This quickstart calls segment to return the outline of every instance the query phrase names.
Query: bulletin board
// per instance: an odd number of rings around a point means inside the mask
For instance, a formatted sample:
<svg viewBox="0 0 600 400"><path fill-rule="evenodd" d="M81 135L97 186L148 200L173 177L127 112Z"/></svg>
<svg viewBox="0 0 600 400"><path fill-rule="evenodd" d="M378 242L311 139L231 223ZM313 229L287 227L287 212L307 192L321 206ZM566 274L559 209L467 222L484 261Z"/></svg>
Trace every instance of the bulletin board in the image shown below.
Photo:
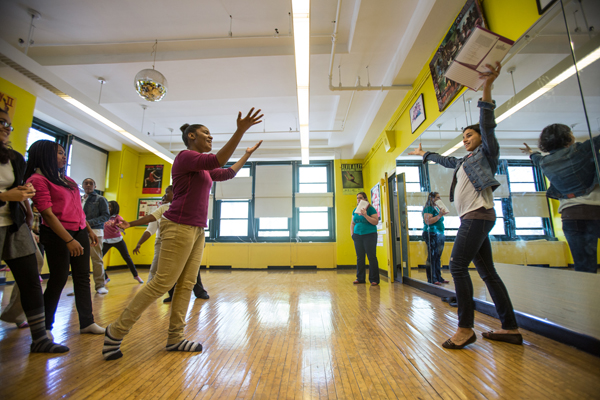
<svg viewBox="0 0 600 400"><path fill-rule="evenodd" d="M160 196L155 198L138 198L138 206L137 219L142 218L154 212L158 208L160 207L162 199Z"/></svg>

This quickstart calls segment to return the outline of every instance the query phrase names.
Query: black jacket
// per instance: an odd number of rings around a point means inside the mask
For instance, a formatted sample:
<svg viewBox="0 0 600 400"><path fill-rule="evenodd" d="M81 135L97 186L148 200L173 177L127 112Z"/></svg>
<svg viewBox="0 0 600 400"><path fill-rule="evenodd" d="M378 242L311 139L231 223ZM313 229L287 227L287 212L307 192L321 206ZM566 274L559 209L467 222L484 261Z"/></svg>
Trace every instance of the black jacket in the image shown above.
<svg viewBox="0 0 600 400"><path fill-rule="evenodd" d="M10 160L14 173L14 183L7 190L7 191L24 184L23 178L25 173L26 163L23 156L15 150L10 149ZM24 207L20 202L9 201L9 205L10 215L14 223L9 228L9 232L16 232L26 221L26 215ZM4 206L6 202L0 200L0 206Z"/></svg>

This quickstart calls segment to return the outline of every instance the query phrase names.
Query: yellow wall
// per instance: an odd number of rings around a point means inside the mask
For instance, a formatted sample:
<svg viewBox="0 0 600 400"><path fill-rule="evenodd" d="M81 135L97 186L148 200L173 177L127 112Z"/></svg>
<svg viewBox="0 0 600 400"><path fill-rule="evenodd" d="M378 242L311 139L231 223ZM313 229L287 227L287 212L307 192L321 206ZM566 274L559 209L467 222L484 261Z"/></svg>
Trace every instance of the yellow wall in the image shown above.
<svg viewBox="0 0 600 400"><path fill-rule="evenodd" d="M25 154L28 133L32 123L36 100L35 96L4 79L0 77L0 92L16 99L16 105L15 112L12 123L14 127L14 131L11 133L10 140L12 148L22 154Z"/></svg>

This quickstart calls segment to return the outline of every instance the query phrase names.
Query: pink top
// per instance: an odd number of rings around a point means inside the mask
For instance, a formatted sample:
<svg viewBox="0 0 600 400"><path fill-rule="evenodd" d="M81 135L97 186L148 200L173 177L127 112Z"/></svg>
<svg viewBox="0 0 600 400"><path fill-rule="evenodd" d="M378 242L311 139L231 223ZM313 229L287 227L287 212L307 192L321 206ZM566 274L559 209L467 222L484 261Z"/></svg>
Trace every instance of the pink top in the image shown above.
<svg viewBox="0 0 600 400"><path fill-rule="evenodd" d="M51 207L53 213L67 230L75 231L86 228L86 217L81 204L81 200L79 190L72 190L68 188L51 183L46 177L35 172L27 181L34 186L36 193L32 200L37 209L41 212ZM65 177L69 181L75 183L70 177ZM43 225L48 226L44 219Z"/></svg>
<svg viewBox="0 0 600 400"><path fill-rule="evenodd" d="M115 216L111 216L108 221L104 225L104 239L108 239L117 238L122 236L121 232L117 226L114 225L121 223L125 221L119 214Z"/></svg>
<svg viewBox="0 0 600 400"><path fill-rule="evenodd" d="M172 168L173 188L173 200L169 209L162 215L169 220L181 224L202 227L207 227L207 219L210 190L214 181L223 181L231 179L237 174L230 168L221 168L215 154L204 154L188 150L184 150L177 155Z"/></svg>

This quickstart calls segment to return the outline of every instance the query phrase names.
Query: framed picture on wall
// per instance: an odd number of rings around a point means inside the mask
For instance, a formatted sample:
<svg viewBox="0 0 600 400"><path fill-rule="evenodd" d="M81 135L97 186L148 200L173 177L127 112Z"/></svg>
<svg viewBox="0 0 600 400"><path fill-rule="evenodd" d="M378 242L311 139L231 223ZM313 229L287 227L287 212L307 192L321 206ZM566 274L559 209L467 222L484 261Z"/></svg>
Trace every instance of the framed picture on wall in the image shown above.
<svg viewBox="0 0 600 400"><path fill-rule="evenodd" d="M555 0L536 0L538 11L539 14L541 15L552 5L557 1Z"/></svg>
<svg viewBox="0 0 600 400"><path fill-rule="evenodd" d="M424 105L423 98L423 94L421 94L410 109L410 114L411 130L413 134L420 125L424 122L426 118Z"/></svg>
<svg viewBox="0 0 600 400"><path fill-rule="evenodd" d="M476 26L486 28L483 12L478 0L468 0L451 26L437 51L429 65L436 96L438 103L439 111L443 111L456 95L461 90L463 86L445 77L446 72L452 62Z"/></svg>
<svg viewBox="0 0 600 400"><path fill-rule="evenodd" d="M164 165L145 165L143 186L142 193L145 194L161 194L162 182L162 177L163 173Z"/></svg>

